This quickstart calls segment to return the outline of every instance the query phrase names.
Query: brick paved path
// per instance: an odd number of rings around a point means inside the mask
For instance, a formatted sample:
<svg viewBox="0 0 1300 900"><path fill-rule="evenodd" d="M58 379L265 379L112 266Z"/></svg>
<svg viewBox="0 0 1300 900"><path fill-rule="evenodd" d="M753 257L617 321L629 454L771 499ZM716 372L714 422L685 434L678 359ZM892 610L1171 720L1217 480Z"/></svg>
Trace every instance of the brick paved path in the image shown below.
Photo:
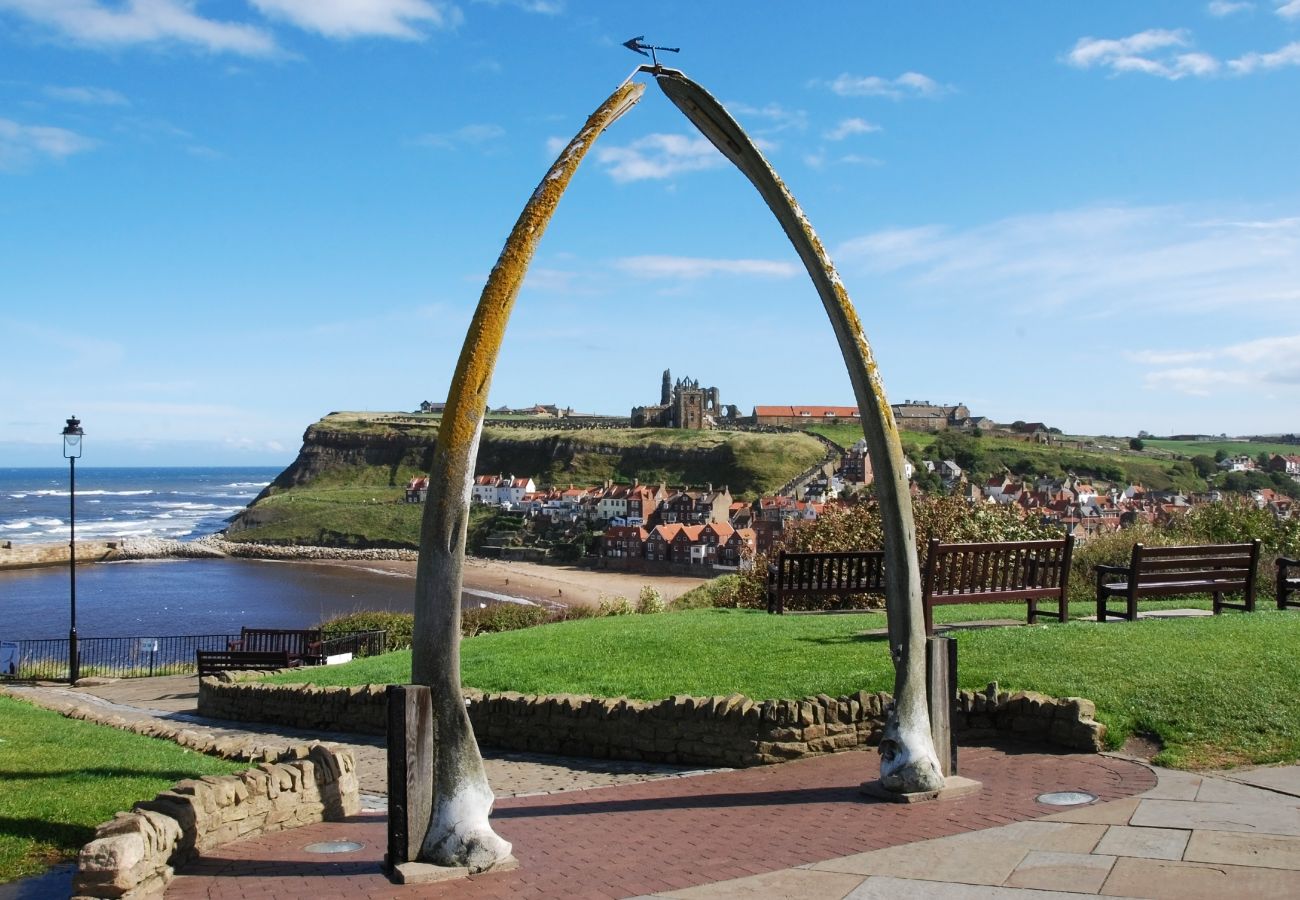
<svg viewBox="0 0 1300 900"><path fill-rule="evenodd" d="M858 785L879 773L875 752L848 752L780 765L535 797L499 800L492 821L500 834L514 843L520 869L437 885L395 886L378 871L387 838L384 816L361 816L344 823L323 823L225 846L183 870L167 891L168 900L195 898L309 897L318 900L416 896L434 898L620 898L666 891L811 863L840 856L1040 817L1059 810L1035 802L1040 792L1084 789L1107 801L1152 789L1157 779L1146 767L1123 760L1093 755L1058 755L1030 752L1011 745L995 748L962 748L961 773L984 783L980 795L954 801L911 806L874 802L859 795ZM319 856L301 850L316 840L361 841L365 848L347 856Z"/></svg>

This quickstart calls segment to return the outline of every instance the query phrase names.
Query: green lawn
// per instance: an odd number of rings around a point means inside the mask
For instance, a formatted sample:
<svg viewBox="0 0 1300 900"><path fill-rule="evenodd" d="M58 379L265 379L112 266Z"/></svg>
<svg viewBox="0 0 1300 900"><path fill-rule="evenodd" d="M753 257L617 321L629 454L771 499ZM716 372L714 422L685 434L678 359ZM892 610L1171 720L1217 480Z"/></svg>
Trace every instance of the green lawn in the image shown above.
<svg viewBox="0 0 1300 900"><path fill-rule="evenodd" d="M1166 744L1161 763L1188 768L1300 759L1300 653L1300 615L1267 612L1100 625L1085 622L1029 627L975 629L958 633L960 686L975 690L996 679L1003 688L1092 698L1116 745L1134 731L1153 732ZM885 626L881 613L775 617L749 610L699 610L677 613L582 620L470 638L462 644L463 682L473 688L531 693L571 693L656 699L678 694L705 696L739 692L756 699L892 689L893 675L884 638L863 633ZM401 683L409 678L410 652L399 652L342 666L277 676L278 681L309 679L318 684ZM948 607L940 619L971 618L976 607ZM1022 608L1005 608L1012 617Z"/></svg>
<svg viewBox="0 0 1300 900"><path fill-rule="evenodd" d="M228 774L248 767L185 750L172 743L64 717L3 695L0 700L0 883L39 873L50 865L75 858L81 846L92 838L95 826L184 779L210 774Z"/></svg>

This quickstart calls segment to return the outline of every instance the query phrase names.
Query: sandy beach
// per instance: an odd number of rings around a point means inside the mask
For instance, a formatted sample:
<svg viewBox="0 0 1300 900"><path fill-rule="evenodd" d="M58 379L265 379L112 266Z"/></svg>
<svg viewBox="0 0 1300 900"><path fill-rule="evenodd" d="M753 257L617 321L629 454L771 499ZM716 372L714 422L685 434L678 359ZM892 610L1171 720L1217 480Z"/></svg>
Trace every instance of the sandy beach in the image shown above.
<svg viewBox="0 0 1300 900"><path fill-rule="evenodd" d="M463 584L466 591L480 591L542 602L556 602L568 605L597 606L602 599L620 596L635 601L644 585L654 586L666 603L704 583L706 579L682 576L616 572L513 561L490 560L468 557L465 563ZM412 560L340 560L313 560L316 565L325 564L361 567L414 576L417 563Z"/></svg>

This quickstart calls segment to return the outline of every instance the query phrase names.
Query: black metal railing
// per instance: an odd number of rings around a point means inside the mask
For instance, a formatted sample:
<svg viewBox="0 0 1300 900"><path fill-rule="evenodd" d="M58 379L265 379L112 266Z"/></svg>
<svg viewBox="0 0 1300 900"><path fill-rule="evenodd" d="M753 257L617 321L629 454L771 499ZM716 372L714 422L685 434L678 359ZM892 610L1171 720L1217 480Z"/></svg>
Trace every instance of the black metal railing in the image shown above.
<svg viewBox="0 0 1300 900"><path fill-rule="evenodd" d="M197 650L226 650L231 642L240 639L238 633L194 636L79 638L80 677L101 677L124 678L196 673ZM0 671L0 680L68 681L69 650L67 638L53 639L19 640L16 659L8 660L13 670ZM355 656L377 655L384 652L387 631L369 631L331 637L322 642L323 657L351 653Z"/></svg>

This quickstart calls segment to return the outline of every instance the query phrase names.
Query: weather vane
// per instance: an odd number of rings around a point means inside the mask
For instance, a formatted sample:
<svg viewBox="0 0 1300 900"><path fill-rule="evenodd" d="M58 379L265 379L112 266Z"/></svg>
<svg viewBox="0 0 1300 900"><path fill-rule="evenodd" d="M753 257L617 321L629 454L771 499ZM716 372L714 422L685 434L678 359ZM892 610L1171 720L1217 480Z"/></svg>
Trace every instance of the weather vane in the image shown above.
<svg viewBox="0 0 1300 900"><path fill-rule="evenodd" d="M656 51L679 53L681 48L673 48L658 46L653 46L642 43L644 35L636 37L624 42L623 46L644 56L651 56L654 67L659 68Z"/></svg>

